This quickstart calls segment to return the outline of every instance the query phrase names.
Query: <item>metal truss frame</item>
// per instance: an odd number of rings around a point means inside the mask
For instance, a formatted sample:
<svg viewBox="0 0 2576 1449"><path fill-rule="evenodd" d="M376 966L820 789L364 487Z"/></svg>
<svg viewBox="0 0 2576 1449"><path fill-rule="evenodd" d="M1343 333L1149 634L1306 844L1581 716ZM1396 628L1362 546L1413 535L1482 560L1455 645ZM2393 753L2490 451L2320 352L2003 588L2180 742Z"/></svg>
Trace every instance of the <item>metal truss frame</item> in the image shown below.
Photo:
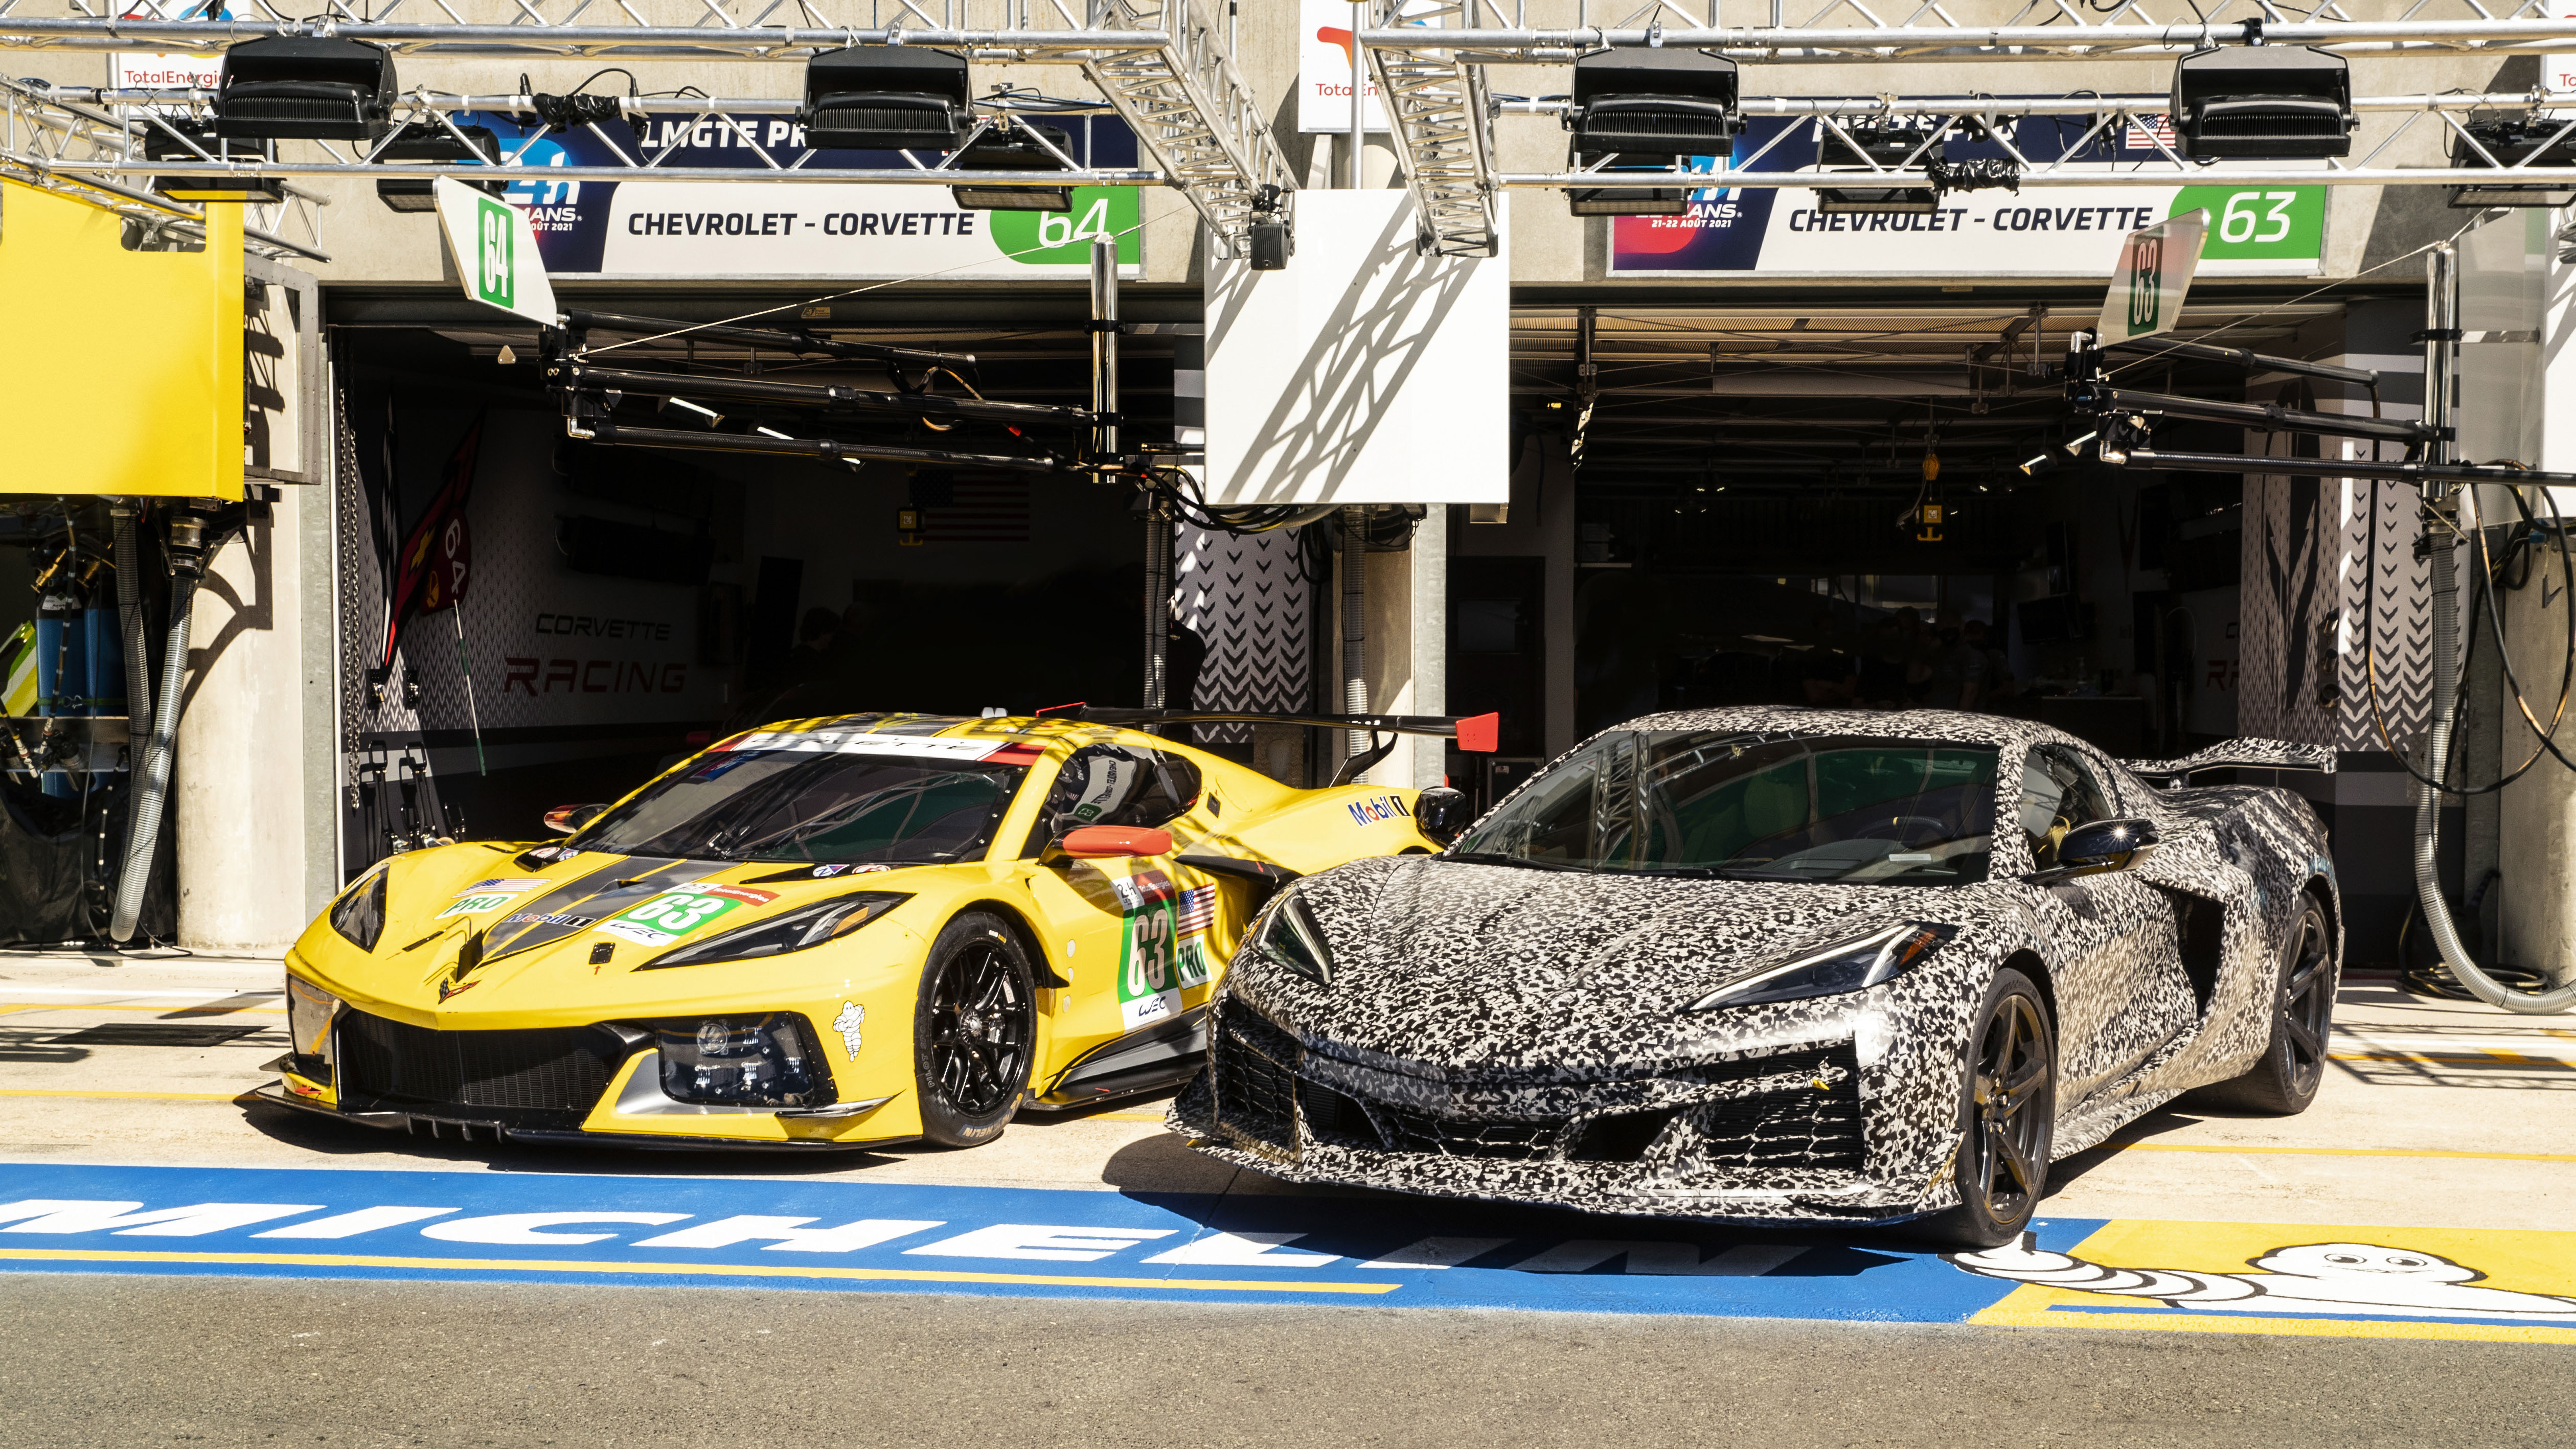
<svg viewBox="0 0 2576 1449"><path fill-rule="evenodd" d="M1402 167L1421 225L1419 249L1426 254L1449 256L1493 256L1499 245L1499 221L1494 200L1490 97L1482 65L1468 63L1441 49L1370 45L1365 52L1379 95L1384 98ZM1402 34L1437 28L1432 22L1471 17L1478 0L1443 0L1434 7L1400 0L1373 0L1370 18L1381 28L1403 24Z"/></svg>
<svg viewBox="0 0 2576 1449"><path fill-rule="evenodd" d="M753 0L607 0L627 23L581 23L599 0L512 0L519 13L507 24L465 24L448 0L432 0L442 23L390 20L410 0L397 0L360 20L346 0L329 0L331 14L316 20L291 18L271 0L249 0L261 18L210 22L102 17L88 0L67 0L80 15L36 18L18 13L23 0L0 0L0 49L93 50L163 43L201 52L272 35L330 35L382 44L397 53L447 56L602 57L630 60L727 58L800 64L819 51L860 44L936 46L988 63L1077 65L1152 156L1157 168L977 174L979 185L1162 184L1181 191L1199 213L1224 257L1244 256L1254 200L1268 187L1284 196L1298 189L1252 91L1230 62L1212 0L1087 0L1080 21L1062 0L893 0L895 23L860 26L836 22L826 6L857 6L861 0L767 0L752 14ZM948 184L954 176L916 162L913 170L820 170L800 163L738 173L692 168L671 173L693 179ZM227 166L213 162L150 166L154 174L186 174L200 167L271 175L463 174L480 168L387 167L325 147L330 160ZM723 120L715 104L628 102L630 113L688 113ZM608 179L651 163L631 167L547 168L552 180ZM413 115L451 111L441 98L414 94ZM792 111L795 102L775 100L737 107L747 113ZM792 25L768 23L791 6Z"/></svg>
<svg viewBox="0 0 2576 1449"><path fill-rule="evenodd" d="M124 216L144 231L147 246L159 235L202 243L205 235L203 207L171 199L115 179L131 154L133 137L123 117L86 104L56 99L40 87L0 76L0 175L41 189L62 193ZM275 259L332 260L322 248L318 209L330 200L288 185L282 202L246 204L243 232L246 251ZM296 240L287 233L300 231L305 240Z"/></svg>

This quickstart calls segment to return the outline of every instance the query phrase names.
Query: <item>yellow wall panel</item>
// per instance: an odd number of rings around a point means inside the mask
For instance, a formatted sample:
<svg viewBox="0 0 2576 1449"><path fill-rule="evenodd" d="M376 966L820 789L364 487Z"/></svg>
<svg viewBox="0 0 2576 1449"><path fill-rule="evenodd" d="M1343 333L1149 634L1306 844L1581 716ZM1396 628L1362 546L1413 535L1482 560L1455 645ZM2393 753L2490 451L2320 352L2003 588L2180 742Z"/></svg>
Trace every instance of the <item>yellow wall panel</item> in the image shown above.
<svg viewBox="0 0 2576 1449"><path fill-rule="evenodd" d="M207 205L207 247L201 252L133 252L120 245L121 218L76 199L0 180L0 441L0 493L171 495L239 499L243 491L243 272L240 207Z"/></svg>

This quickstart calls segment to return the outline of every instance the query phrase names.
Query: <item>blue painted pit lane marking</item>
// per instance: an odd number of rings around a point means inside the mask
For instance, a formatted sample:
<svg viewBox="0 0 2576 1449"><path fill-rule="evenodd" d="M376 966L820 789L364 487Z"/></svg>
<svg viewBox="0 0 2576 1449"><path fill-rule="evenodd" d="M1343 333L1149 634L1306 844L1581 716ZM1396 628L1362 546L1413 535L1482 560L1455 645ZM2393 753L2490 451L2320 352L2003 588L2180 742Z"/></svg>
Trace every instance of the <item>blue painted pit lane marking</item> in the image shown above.
<svg viewBox="0 0 2576 1449"><path fill-rule="evenodd" d="M1997 1304L2015 1285L1962 1273L1931 1254L1879 1234L1737 1232L1687 1224L1404 1201L645 1177L46 1165L0 1165L0 1270L679 1285L1125 1299L1249 1301L1957 1323ZM2104 1224L2053 1219L2039 1227L2039 1246L2065 1252Z"/></svg>

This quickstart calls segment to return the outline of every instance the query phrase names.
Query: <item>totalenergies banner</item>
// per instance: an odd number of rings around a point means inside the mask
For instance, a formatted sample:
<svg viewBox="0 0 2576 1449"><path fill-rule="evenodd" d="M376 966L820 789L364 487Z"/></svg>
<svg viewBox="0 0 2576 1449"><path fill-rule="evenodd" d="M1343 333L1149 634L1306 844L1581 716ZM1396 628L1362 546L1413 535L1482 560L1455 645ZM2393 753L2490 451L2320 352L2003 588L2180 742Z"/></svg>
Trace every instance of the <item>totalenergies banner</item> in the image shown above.
<svg viewBox="0 0 2576 1449"><path fill-rule="evenodd" d="M689 181L689 168L907 169L911 164L900 152L805 150L801 125L776 116L653 118L639 139L623 124L605 127L627 159L655 165L632 181L513 181L504 199L528 214L545 269L550 275L622 279L741 278L825 280L922 277L1029 278L1087 275L1093 239L1114 239L1123 276L1142 276L1139 204L1133 187L1078 187L1067 212L977 211L956 206L944 185ZM593 130L543 131L499 113L475 113L457 119L490 127L507 152L534 166L612 166L626 164ZM1069 117L1050 120L1072 133L1069 154L1088 165L1117 169L1135 166L1135 137L1114 117Z"/></svg>
<svg viewBox="0 0 2576 1449"><path fill-rule="evenodd" d="M2202 276L2307 276L2320 270L2327 187L2226 184L2223 162L2200 172L2206 183L2165 187L2104 186L1956 191L1940 197L1929 213L1827 214L1812 191L1714 186L1693 192L1686 215L1614 218L1610 273L1614 277L1704 277L1747 275L2102 277L2114 270L2126 234L2176 214L2206 207L2211 218ZM1821 123L1809 118L1749 121L1729 158L1694 157L1692 169L1713 174L1814 171ZM2067 170L2108 174L2162 157L2143 129L2102 136L2070 157ZM2084 119L2036 117L2018 121L2013 145L2034 159L2058 156L2090 126ZM1945 144L1952 162L2005 155L2000 145L1952 140Z"/></svg>

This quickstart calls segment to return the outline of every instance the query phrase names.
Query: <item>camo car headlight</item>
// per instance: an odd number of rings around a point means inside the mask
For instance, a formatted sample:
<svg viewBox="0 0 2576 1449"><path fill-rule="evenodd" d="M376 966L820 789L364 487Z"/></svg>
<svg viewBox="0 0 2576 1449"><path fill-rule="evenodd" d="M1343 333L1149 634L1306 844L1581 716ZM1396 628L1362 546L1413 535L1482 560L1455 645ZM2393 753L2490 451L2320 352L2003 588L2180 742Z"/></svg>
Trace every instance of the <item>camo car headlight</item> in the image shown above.
<svg viewBox="0 0 2576 1449"><path fill-rule="evenodd" d="M333 1067L332 1027L341 1002L336 996L290 973L285 982L292 1054L300 1060L289 1069L311 1080L328 1081Z"/></svg>
<svg viewBox="0 0 2576 1449"><path fill-rule="evenodd" d="M1333 973L1331 956L1323 935L1298 893L1283 892L1256 924L1248 945L1255 956L1321 985L1330 985Z"/></svg>
<svg viewBox="0 0 2576 1449"><path fill-rule="evenodd" d="M664 1094L675 1101L689 1104L788 1107L826 1106L834 1099L830 1077L796 1013L775 1013L756 1017L714 1017L653 1023Z"/></svg>
<svg viewBox="0 0 2576 1449"><path fill-rule="evenodd" d="M911 896L905 892L865 891L837 897L738 928L677 949L636 968L645 970L752 959L805 950L839 938L880 917Z"/></svg>
<svg viewBox="0 0 2576 1449"><path fill-rule="evenodd" d="M389 862L380 862L367 877L343 893L327 913L333 930L363 951L372 952L381 936L386 918L387 883Z"/></svg>
<svg viewBox="0 0 2576 1449"><path fill-rule="evenodd" d="M1881 984L1910 968L1955 935L1955 926L1910 922L1881 928L1805 952L1706 994L1686 1008L1691 1011L1845 994Z"/></svg>

